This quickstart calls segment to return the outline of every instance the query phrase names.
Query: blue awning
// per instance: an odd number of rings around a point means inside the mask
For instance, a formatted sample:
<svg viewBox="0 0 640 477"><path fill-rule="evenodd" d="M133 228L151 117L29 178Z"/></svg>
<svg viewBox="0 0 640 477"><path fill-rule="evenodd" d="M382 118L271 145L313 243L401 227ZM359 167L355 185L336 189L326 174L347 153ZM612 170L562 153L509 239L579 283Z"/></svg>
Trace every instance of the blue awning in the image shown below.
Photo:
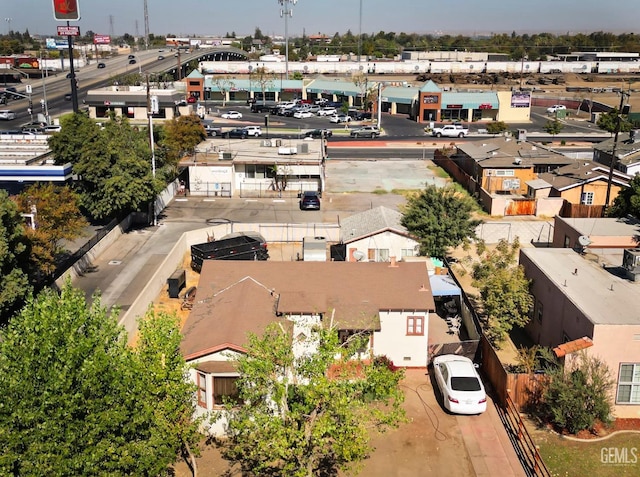
<svg viewBox="0 0 640 477"><path fill-rule="evenodd" d="M461 296L461 289L458 287L453 279L447 275L430 275L430 283L432 291L432 295L435 297L442 296Z"/></svg>

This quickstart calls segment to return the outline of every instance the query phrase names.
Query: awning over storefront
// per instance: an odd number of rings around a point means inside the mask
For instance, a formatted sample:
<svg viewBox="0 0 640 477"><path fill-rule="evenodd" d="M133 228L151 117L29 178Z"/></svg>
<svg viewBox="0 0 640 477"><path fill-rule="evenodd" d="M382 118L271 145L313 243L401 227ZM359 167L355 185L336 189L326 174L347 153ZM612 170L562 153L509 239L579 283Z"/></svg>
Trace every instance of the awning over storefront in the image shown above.
<svg viewBox="0 0 640 477"><path fill-rule="evenodd" d="M406 104L413 104L417 99L420 91L418 88L410 87L398 87L391 86L385 87L382 91L382 101L391 103Z"/></svg>
<svg viewBox="0 0 640 477"><path fill-rule="evenodd" d="M340 80L336 81L324 79L318 79L311 82L306 89L307 93L322 94L331 94L339 96L357 96L361 94L361 92L353 82ZM373 81L370 85L374 85Z"/></svg>
<svg viewBox="0 0 640 477"><path fill-rule="evenodd" d="M461 296L461 289L457 286L455 282L450 276L446 275L430 275L430 282L432 293L434 297L449 296Z"/></svg>
<svg viewBox="0 0 640 477"><path fill-rule="evenodd" d="M462 92L442 92L441 109L499 109L499 103L497 93L493 92L478 92L474 93Z"/></svg>

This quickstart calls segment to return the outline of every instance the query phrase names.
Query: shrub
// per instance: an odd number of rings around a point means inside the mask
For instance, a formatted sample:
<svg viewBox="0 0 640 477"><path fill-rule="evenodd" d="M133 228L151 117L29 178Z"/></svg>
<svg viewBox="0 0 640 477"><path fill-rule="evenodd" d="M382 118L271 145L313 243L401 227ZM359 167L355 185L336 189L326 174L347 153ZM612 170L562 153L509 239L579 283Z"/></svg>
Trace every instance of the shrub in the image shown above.
<svg viewBox="0 0 640 477"><path fill-rule="evenodd" d="M613 383L610 369L600 358L582 353L566 367L556 366L548 369L549 379L543 391L543 401L541 409L543 413L543 417L560 429L564 429L573 434L585 429L592 430L597 420L606 423L610 422L611 405L609 391Z"/></svg>

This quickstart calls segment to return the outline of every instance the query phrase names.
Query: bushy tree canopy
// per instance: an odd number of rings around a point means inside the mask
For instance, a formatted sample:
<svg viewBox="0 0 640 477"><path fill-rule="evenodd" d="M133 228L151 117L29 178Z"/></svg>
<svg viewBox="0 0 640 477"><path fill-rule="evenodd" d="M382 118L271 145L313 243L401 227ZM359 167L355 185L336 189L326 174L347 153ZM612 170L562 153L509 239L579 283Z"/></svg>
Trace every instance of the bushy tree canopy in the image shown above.
<svg viewBox="0 0 640 477"><path fill-rule="evenodd" d="M61 243L62 239L73 240L81 236L87 223L79 208L79 196L68 186L57 186L50 184L37 184L26 188L15 200L23 213L35 213L36 228L26 228L26 234L30 241L32 246L30 259L33 266L32 274L39 275L49 275L56 270L56 260L62 252Z"/></svg>
<svg viewBox="0 0 640 477"><path fill-rule="evenodd" d="M624 217L630 215L640 220L640 175L636 174L629 183L629 186L621 190L616 197L612 206L607 212L607 215L614 217Z"/></svg>
<svg viewBox="0 0 640 477"><path fill-rule="evenodd" d="M400 405L404 397L398 386L402 371L392 371L385 360L364 361L357 359L357 352L362 343L357 340L341 346L335 329L315 330L304 344L297 337L295 346L306 345L316 349L298 357L293 354L291 333L277 325L272 325L262 337L250 336L247 355L240 358L238 387L241 400L247 404L229 408L229 440L224 450L225 457L240 464L243 470L254 475L310 476L321 475L335 475L338 470L345 471L361 462L371 450L368 437L372 431L382 431L399 423L404 418L404 412Z"/></svg>
<svg viewBox="0 0 640 477"><path fill-rule="evenodd" d="M436 257L443 257L449 247L455 247L475 236L475 228L481 221L471 219L471 214L474 208L474 203L472 199L460 193L452 186L438 187L434 185L428 185L422 192L409 198L403 214L402 223L408 230L420 240L420 254Z"/></svg>
<svg viewBox="0 0 640 477"><path fill-rule="evenodd" d="M113 114L102 129L82 114L74 114L63 119L62 130L57 134L53 135L49 141L57 163L72 162L73 170L79 177L77 188L79 192L81 205L93 219L102 220L120 217L134 211L146 210L146 206L161 187L160 182L153 180L151 172L151 154L146 130L141 131L131 126L126 118L116 118Z"/></svg>
<svg viewBox="0 0 640 477"><path fill-rule="evenodd" d="M479 248L480 262L474 265L473 274L473 285L479 289L482 302L482 314L486 317L488 325L485 329L485 333L490 340L497 344L504 340L513 327L524 327L530 319L529 313L533 304L533 299L529 291L530 280L526 278L523 268L517 264L517 254L520 245L517 236L512 245L502 238L494 250L485 252L482 242Z"/></svg>
<svg viewBox="0 0 640 477"><path fill-rule="evenodd" d="M87 305L84 292L73 289L67 282L59 294L52 290L46 290L27 304L0 334L0 469L1 475L49 475L72 476L121 475L160 475L176 458L181 446L192 441L192 424L184 418L193 411L193 390L184 378L186 369L178 349L179 333L175 320L165 317L148 317L141 327L140 342L135 350L127 346L125 334L116 324L117 311L109 315L96 295L91 305Z"/></svg>
<svg viewBox="0 0 640 477"><path fill-rule="evenodd" d="M608 364L597 357L588 355L583 351L566 366L557 365L547 368L548 381L544 384L542 406L543 416L560 429L565 429L572 433L587 429L592 430L597 419L604 423L610 422L611 408L610 390L614 384Z"/></svg>
<svg viewBox="0 0 640 477"><path fill-rule="evenodd" d="M4 190L0 190L0 323L7 321L24 303L31 290L28 275L28 267L30 252L30 247L23 224L24 220L21 216L16 203L12 201Z"/></svg>

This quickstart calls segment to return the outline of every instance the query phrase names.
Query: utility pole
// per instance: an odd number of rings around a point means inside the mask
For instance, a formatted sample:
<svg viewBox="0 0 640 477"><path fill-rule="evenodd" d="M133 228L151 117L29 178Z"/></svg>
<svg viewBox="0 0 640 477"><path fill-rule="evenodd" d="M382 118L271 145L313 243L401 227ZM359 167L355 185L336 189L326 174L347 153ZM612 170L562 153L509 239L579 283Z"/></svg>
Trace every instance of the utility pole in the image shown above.
<svg viewBox="0 0 640 477"><path fill-rule="evenodd" d="M606 196L603 211L603 216L605 216L609 205L613 174L614 168L617 162L616 157L619 132L620 132L622 119L621 117L625 99L630 94L621 90L620 105L617 114L614 132L614 139L610 163L607 185Z"/></svg>
<svg viewBox="0 0 640 477"><path fill-rule="evenodd" d="M145 38L145 50L148 50L149 46L149 26L148 9L147 0L144 0L144 16Z"/></svg>
<svg viewBox="0 0 640 477"><path fill-rule="evenodd" d="M283 7L280 12L280 16L285 18L285 67L286 79L289 80L289 72L288 61L289 57L288 36L288 18L292 16L293 12L289 4L294 5L297 3L297 0L278 0L279 4Z"/></svg>
<svg viewBox="0 0 640 477"><path fill-rule="evenodd" d="M158 96L151 97L150 92L149 74L147 72L146 77L146 88L147 110L148 119L149 139L151 154L152 173L154 192L154 197L152 205L153 211L153 225L157 226L157 216L155 204L155 186L156 170L154 146L153 127L153 120L152 122L153 115L159 113Z"/></svg>

